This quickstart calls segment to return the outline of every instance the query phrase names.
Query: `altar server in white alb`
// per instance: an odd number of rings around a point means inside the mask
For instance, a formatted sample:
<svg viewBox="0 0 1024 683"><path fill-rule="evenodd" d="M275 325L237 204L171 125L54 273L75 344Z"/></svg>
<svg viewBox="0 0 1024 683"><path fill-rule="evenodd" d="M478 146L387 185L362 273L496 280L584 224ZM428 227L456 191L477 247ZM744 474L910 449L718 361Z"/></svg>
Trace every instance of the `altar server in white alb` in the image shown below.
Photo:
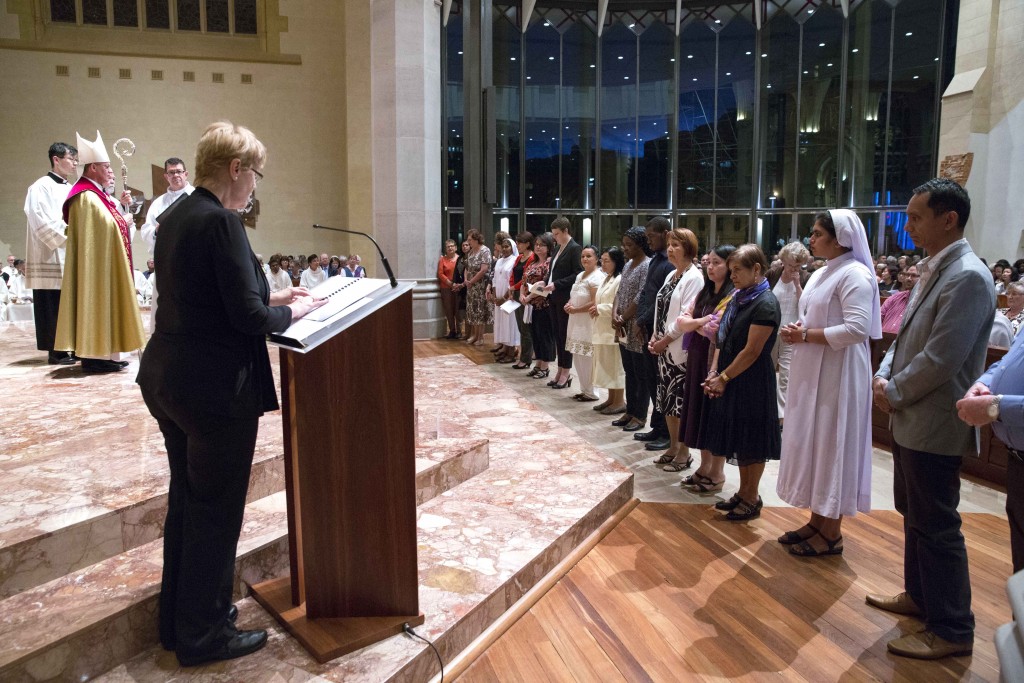
<svg viewBox="0 0 1024 683"><path fill-rule="evenodd" d="M799 319L780 330L781 339L793 345L782 442L783 455L777 485L778 496L795 507L810 509L810 519L805 525L778 538L779 542L788 545L792 554L807 557L842 554L841 518L870 510L872 440L871 436L872 374L869 340L882 338L879 295L865 229L854 211L837 209L817 215L809 241L814 256L827 258L827 265L814 271L799 300Z"/></svg>
<svg viewBox="0 0 1024 683"><path fill-rule="evenodd" d="M168 184L168 189L165 193L153 200L149 208L145 222L140 231L140 237L146 245L150 256L154 254L155 242L159 226L158 219L171 205L181 197L190 195L194 189L188 179L188 173L183 160L177 157L171 157L164 162L164 176ZM150 331L154 331L157 302L157 286L155 281L149 283L148 289L151 295L146 300L151 305Z"/></svg>
<svg viewBox="0 0 1024 683"><path fill-rule="evenodd" d="M27 219L25 286L33 291L33 310L35 322L37 349L48 352L48 364L73 365L76 361L70 353L63 351L53 351L61 292L67 226L62 217L62 208L72 187L68 180L77 173L78 149L64 142L55 142L48 148L50 171L32 184L28 189L24 209Z"/></svg>

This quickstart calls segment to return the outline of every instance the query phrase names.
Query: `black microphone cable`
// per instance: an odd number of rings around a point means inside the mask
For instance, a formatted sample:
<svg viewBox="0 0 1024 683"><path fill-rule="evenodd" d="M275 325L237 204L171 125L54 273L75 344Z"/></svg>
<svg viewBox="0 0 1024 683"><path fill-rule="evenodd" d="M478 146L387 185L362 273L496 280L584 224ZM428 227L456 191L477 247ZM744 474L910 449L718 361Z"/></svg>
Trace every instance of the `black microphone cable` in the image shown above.
<svg viewBox="0 0 1024 683"><path fill-rule="evenodd" d="M417 634L409 623L403 623L403 631L408 635L427 643L433 651L438 661L440 669L440 683L444 683L444 667L443 662L438 650L431 641Z"/></svg>

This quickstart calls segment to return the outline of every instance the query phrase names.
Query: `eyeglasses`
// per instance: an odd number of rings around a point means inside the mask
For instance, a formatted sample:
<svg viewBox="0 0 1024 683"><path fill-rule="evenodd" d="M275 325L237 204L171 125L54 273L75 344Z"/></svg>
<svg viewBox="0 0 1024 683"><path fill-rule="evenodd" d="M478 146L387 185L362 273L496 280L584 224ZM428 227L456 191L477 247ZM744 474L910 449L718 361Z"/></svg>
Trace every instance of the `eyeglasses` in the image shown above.
<svg viewBox="0 0 1024 683"><path fill-rule="evenodd" d="M75 166L79 164L79 160L77 156L66 156L61 159L72 162Z"/></svg>
<svg viewBox="0 0 1024 683"><path fill-rule="evenodd" d="M259 171L254 168L250 168L254 174L254 191L258 184L264 179L264 175Z"/></svg>
<svg viewBox="0 0 1024 683"><path fill-rule="evenodd" d="M187 170L181 169L183 170L170 170L165 172L165 175L172 176L183 175L187 174Z"/></svg>

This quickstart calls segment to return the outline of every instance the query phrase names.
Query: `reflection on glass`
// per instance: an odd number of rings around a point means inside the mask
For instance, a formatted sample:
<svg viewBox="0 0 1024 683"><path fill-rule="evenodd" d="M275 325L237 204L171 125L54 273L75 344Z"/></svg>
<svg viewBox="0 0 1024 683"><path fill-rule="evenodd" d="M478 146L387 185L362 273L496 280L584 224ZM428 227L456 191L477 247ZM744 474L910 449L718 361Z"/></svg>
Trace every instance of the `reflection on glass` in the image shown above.
<svg viewBox="0 0 1024 683"><path fill-rule="evenodd" d="M933 152L933 127L936 122L935 102L941 13L935 11L935 3L928 0L904 0L895 9L895 40L894 53L900 57L893 62L891 112L888 124L889 146L886 185L887 195L885 203L899 205L908 202L913 188L934 176L936 165Z"/></svg>
<svg viewBox="0 0 1024 683"><path fill-rule="evenodd" d="M517 208L521 206L520 169L520 103L521 33L514 21L515 14L501 11L496 5L494 14L492 51L493 55L493 80L495 88L494 116L496 133L495 150L498 189L496 206L503 208Z"/></svg>
<svg viewBox="0 0 1024 683"><path fill-rule="evenodd" d="M493 216L493 232L503 231L514 237L519 231L519 216L515 213L503 214L495 213Z"/></svg>
<svg viewBox="0 0 1024 683"><path fill-rule="evenodd" d="M669 131L674 105L674 32L665 23L654 20L639 37L639 76L638 125L637 208L668 208L670 195L670 139Z"/></svg>
<svg viewBox="0 0 1024 683"><path fill-rule="evenodd" d="M717 245L726 244L740 245L748 242L749 226L749 214L743 214L741 215L718 215L715 217L716 235L716 241Z"/></svg>
<svg viewBox="0 0 1024 683"><path fill-rule="evenodd" d="M838 151L843 20L842 12L822 5L815 11L802 12L799 18L804 21L802 35L802 58L800 66L799 153L799 174L796 203L801 206L836 206L836 179L838 171Z"/></svg>
<svg viewBox="0 0 1024 683"><path fill-rule="evenodd" d="M577 13L571 26L562 36L561 145L561 187L560 192L561 208L594 209L595 171L596 119L597 92L596 87L596 67L597 37L595 31Z"/></svg>
<svg viewBox="0 0 1024 683"><path fill-rule="evenodd" d="M466 230L464 222L465 218L464 214L460 212L452 212L448 214L448 228L444 239L452 239L456 241L459 246L459 253L461 253L461 244L465 237Z"/></svg>
<svg viewBox="0 0 1024 683"><path fill-rule="evenodd" d="M759 235L755 232L754 241L759 244L769 257L780 249L785 243L789 241L792 233L793 213L765 213L757 215Z"/></svg>
<svg viewBox="0 0 1024 683"><path fill-rule="evenodd" d="M558 207L560 130L559 91L560 82L561 40L558 32L550 22L538 21L531 24L524 37L523 66L525 77L524 93L526 178L525 183L525 206L551 208Z"/></svg>
<svg viewBox="0 0 1024 683"><path fill-rule="evenodd" d="M617 22L603 31L601 66L602 83L601 92L601 176L600 180L601 206L607 208L625 208L635 206L634 172L637 153L637 88L637 39L635 34L622 23Z"/></svg>
<svg viewBox="0 0 1024 683"><path fill-rule="evenodd" d="M716 35L704 21L692 21L683 29L680 39L679 90L678 103L678 153L676 205L683 208L714 207L715 145L715 92Z"/></svg>
<svg viewBox="0 0 1024 683"><path fill-rule="evenodd" d="M716 153L715 207L735 208L750 206L754 172L753 149L755 86L755 49L756 29L751 22L742 17L735 17L718 35L718 123Z"/></svg>
<svg viewBox="0 0 1024 683"><path fill-rule="evenodd" d="M447 142L446 151L446 178L447 206L464 207L464 164L463 141L464 124L463 105L463 30L461 17L453 16L445 29L445 108L447 124L445 130Z"/></svg>
<svg viewBox="0 0 1024 683"><path fill-rule="evenodd" d="M796 21L785 12L777 12L762 30L761 43L763 52L757 56L762 66L760 94L762 102L760 128L761 132L762 166L761 197L757 198L758 206L779 208L792 205L795 189L796 106L800 30Z"/></svg>
<svg viewBox="0 0 1024 683"><path fill-rule="evenodd" d="M863 206L882 204L885 118L887 105L888 72L890 64L890 32L893 11L887 3L875 1L862 3L851 13L849 42L845 129L840 201L842 205Z"/></svg>
<svg viewBox="0 0 1024 683"><path fill-rule="evenodd" d="M698 256L702 255L709 251L713 245L709 244L710 236L710 227L712 217L709 215L689 214L679 215L676 223L676 227L689 229L697 236L698 242Z"/></svg>
<svg viewBox="0 0 1024 683"><path fill-rule="evenodd" d="M594 236L598 239L594 243L598 245L603 249L612 246L621 246L622 236L632 227L637 224L635 222L636 219L633 214L603 214L600 219L600 227L599 234Z"/></svg>

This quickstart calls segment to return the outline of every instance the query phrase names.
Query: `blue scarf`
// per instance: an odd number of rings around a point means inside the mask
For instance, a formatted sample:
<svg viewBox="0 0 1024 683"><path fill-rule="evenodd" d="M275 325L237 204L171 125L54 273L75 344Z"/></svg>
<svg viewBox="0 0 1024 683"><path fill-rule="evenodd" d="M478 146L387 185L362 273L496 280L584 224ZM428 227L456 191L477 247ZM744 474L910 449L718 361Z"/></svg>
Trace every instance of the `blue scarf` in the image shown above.
<svg viewBox="0 0 1024 683"><path fill-rule="evenodd" d="M765 279L759 283L747 288L735 290L731 299L723 315L718 332L717 339L718 346L722 346L738 313L764 292L769 290L769 282Z"/></svg>

